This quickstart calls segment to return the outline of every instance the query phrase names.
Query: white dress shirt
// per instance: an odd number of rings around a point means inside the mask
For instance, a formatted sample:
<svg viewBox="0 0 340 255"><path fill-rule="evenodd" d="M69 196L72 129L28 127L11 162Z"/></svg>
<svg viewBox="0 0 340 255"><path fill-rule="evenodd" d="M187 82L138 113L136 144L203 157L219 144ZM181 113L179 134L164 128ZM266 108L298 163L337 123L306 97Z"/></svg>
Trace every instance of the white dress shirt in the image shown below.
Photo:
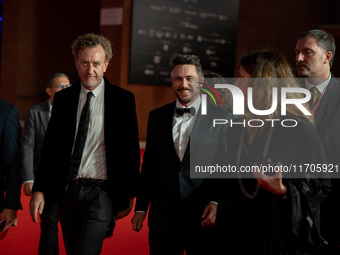
<svg viewBox="0 0 340 255"><path fill-rule="evenodd" d="M191 107L195 108L195 116L190 113L186 112L181 116L176 113L176 111L174 112L173 127L172 132L173 130L173 138L174 144L180 160L182 161L184 155L188 144L191 133L196 121L198 115L198 111L201 103L201 99L199 96L198 99L192 103L189 107ZM183 108L185 108L182 104L181 105L177 99L176 103L176 107Z"/></svg>
<svg viewBox="0 0 340 255"><path fill-rule="evenodd" d="M323 94L327 87L331 79L331 75L329 75L329 76L326 80L321 83L317 85L316 86L310 83L309 83L307 79L305 79L305 86L310 92L312 87L316 87L317 88L318 96L317 101L314 105L313 109L311 110L314 110L318 104L318 103L321 99ZM312 96L313 98L313 95Z"/></svg>
<svg viewBox="0 0 340 255"><path fill-rule="evenodd" d="M99 86L92 91L93 95L90 102L90 113L89 126L85 145L78 173L77 178L107 179L106 152L104 136L104 79ZM82 110L86 102L88 92L82 84L81 88L78 106L77 117L77 131L78 127Z"/></svg>

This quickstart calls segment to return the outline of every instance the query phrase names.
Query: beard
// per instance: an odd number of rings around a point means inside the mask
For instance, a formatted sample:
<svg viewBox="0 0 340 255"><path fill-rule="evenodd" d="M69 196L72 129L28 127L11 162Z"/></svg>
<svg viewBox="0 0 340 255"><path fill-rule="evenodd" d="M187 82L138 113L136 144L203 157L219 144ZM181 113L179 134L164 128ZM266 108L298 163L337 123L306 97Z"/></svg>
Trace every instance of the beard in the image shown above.
<svg viewBox="0 0 340 255"><path fill-rule="evenodd" d="M180 94L182 90L179 90L177 94L178 101L183 104L189 104L193 102L198 98L199 94L199 89L195 88L194 89L190 89L190 96L186 98L187 97L182 97Z"/></svg>

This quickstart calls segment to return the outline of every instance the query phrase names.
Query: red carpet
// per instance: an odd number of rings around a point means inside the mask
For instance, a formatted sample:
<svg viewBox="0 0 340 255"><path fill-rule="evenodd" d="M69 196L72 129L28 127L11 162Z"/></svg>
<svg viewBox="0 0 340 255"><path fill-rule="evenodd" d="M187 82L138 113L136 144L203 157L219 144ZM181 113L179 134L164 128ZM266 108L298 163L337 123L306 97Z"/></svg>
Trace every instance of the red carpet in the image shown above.
<svg viewBox="0 0 340 255"><path fill-rule="evenodd" d="M38 250L40 234L40 224L33 223L30 217L28 207L30 198L23 195L22 198L22 203L24 210L18 212L18 226L10 229L7 235L0 243L0 255L38 255ZM147 255L149 251L148 246L148 230L146 221L143 225L143 229L139 233L132 231L131 225L130 221L133 215L132 211L128 216L123 219L118 221L112 237L104 241L102 252L103 255L113 254L118 255L130 255L134 254L143 255ZM61 235L61 231L59 231L60 255L66 255L64 248Z"/></svg>
<svg viewBox="0 0 340 255"><path fill-rule="evenodd" d="M18 227L11 227L7 235L0 243L0 255L37 255L38 253L39 240L40 236L40 224L33 223L29 214L29 202L30 198L22 194L22 199L23 210L18 211ZM113 254L118 255L145 255L149 254L148 241L148 231L147 222L144 221L143 228L139 233L132 231L132 225L130 221L133 215L133 210L125 219L118 220L112 237L104 241L102 252L103 255ZM60 255L65 255L66 253L63 244L60 227L59 225L59 238Z"/></svg>

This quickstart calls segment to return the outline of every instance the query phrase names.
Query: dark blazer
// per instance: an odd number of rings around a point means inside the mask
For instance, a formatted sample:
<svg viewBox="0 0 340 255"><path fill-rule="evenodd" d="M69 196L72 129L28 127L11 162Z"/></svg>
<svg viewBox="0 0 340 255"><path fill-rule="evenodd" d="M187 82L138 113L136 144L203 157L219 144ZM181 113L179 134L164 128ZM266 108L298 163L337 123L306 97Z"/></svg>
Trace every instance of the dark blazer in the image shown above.
<svg viewBox="0 0 340 255"><path fill-rule="evenodd" d="M330 83L328 85L324 95L321 100L319 108L316 113L315 118L316 129L321 139L325 150L328 163L334 164L340 167L340 84L338 80L332 76ZM340 211L339 207L335 206L338 202L340 198L340 179L333 178L331 181L331 188L332 190L329 196L325 201L321 203L321 233L329 240L340 246L340 217L339 219Z"/></svg>
<svg viewBox="0 0 340 255"><path fill-rule="evenodd" d="M116 212L120 211L129 207L129 197L134 197L136 191L140 160L140 156L138 136L138 128L135 107L134 94L110 83L105 77L104 108L104 126L106 153L107 172L109 184L109 191ZM67 177L72 150L75 137L76 129L77 110L81 86L80 79L69 88L61 91L55 94L52 113L45 136L41 156L41 161L38 167L35 182L33 187L33 191L40 191L60 199L63 195L68 182Z"/></svg>
<svg viewBox="0 0 340 255"><path fill-rule="evenodd" d="M319 205L323 195L321 182L316 178L310 178L310 173L305 177L304 173L282 171L283 183L287 188L287 195L285 200L261 187L254 199L250 199L244 194L252 195L255 191L257 182L251 172L245 173L235 173L235 179L229 179L225 180L224 190L225 198L219 205L219 213L216 224L220 231L221 244L231 250L237 250L239 254L315 254L306 252L311 249L316 250L315 246L310 248L309 242L311 237L309 228L318 233L320 216ZM282 127L277 121L273 129L268 123L249 145L249 134L243 126L232 126L228 131L228 143L230 164L242 167L252 167L256 162L258 166L271 164L276 167L278 161L283 167L300 166L308 163L313 165L326 163L326 157L320 140L312 123L299 119L297 127ZM263 156L264 151L270 130L273 131L267 154ZM305 228L307 214L313 223L311 227ZM311 212L306 210L307 202ZM243 144L241 138L243 135Z"/></svg>
<svg viewBox="0 0 340 255"><path fill-rule="evenodd" d="M34 106L29 109L26 117L23 132L21 143L22 158L23 176L23 182L30 180L34 180L35 173L40 160L40 154L42 147L44 137L48 124L50 112L49 105L49 99L43 103Z"/></svg>
<svg viewBox="0 0 340 255"><path fill-rule="evenodd" d="M315 116L316 128L319 135L326 151L327 159L329 163L340 164L340 131L340 84L338 80L332 76L332 77L323 97L321 99L320 105L317 111Z"/></svg>
<svg viewBox="0 0 340 255"><path fill-rule="evenodd" d="M193 220L200 224L200 218L206 205L211 201L218 201L220 194L214 185L214 181L210 179L190 179L190 162L190 154L200 147L208 153L215 154L219 152L225 153L226 132L228 125L212 128L212 119L217 118L213 113L208 111L208 115L198 115L196 122L191 134L189 143L181 163L174 145L172 131L175 106L175 102L173 102L150 112L148 123L146 147L143 159L141 175L141 187L140 192L137 198L135 210L146 212L150 203L149 218L148 222L150 230L159 231L166 231L170 226L174 226L178 221L178 217L182 216L183 208L188 210L188 220ZM215 108L224 118L231 119L231 113ZM211 137L219 137L219 142ZM207 160L205 163L210 164Z"/></svg>
<svg viewBox="0 0 340 255"><path fill-rule="evenodd" d="M17 209L21 209L20 197L21 189L21 166L20 143L21 127L19 121L18 108L10 104L0 98L0 213L5 208L17 210Z"/></svg>

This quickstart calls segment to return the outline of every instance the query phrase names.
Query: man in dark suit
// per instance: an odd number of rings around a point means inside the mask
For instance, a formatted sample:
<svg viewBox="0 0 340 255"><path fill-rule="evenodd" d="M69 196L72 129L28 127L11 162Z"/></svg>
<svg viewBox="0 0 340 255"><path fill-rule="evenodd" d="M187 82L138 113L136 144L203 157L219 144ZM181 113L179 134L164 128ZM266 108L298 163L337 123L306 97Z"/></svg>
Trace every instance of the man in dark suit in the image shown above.
<svg viewBox="0 0 340 255"><path fill-rule="evenodd" d="M312 95L314 99L311 106L317 131L323 144L326 154L328 163L339 166L340 164L340 85L338 80L331 74L330 69L334 60L335 50L335 42L334 38L323 30L316 29L302 33L298 38L295 50L296 52L296 64L298 72L298 76L305 78L304 84L307 89L313 90ZM340 211L338 206L336 206L340 197L340 184L339 179L331 178L331 192L327 199L321 203L321 235L330 243L329 250L324 254L340 254Z"/></svg>
<svg viewBox="0 0 340 255"><path fill-rule="evenodd" d="M108 230L115 223L115 219L123 218L130 213L136 190L140 160L137 122L134 97L132 93L111 84L104 76L112 55L111 43L102 35L86 34L77 38L72 47L75 63L80 79L69 88L55 94L51 118L45 135L41 157L41 161L38 167L30 204L31 218L37 223L37 212L42 213L44 206L44 196L60 200L58 215L62 228L65 246L67 254L100 254L103 242Z"/></svg>
<svg viewBox="0 0 340 255"><path fill-rule="evenodd" d="M0 222L6 221L6 222L2 231L7 231L12 226L17 226L17 210L22 209L20 201L21 177L21 164L20 145L21 127L19 121L19 115L17 107L12 105L0 98L0 195L0 209L1 215Z"/></svg>
<svg viewBox="0 0 340 255"><path fill-rule="evenodd" d="M133 230L140 231L149 206L149 236L150 254L175 255L183 254L184 250L189 254L214 254L216 247L214 227L219 198L218 190L216 186L216 180L201 178L191 178L190 171L194 164L193 155L197 148L203 149L205 153L212 155L223 153L224 157L226 152L224 146L227 125L214 128L212 122L214 118L222 118L208 109L208 115L200 114L201 106L200 86L198 82L203 82L204 78L200 61L195 55L181 55L171 59L171 69L172 87L177 97L176 101L159 108L150 112L147 133L147 139L141 174L141 189L136 201L135 214L132 220ZM232 114L216 107L217 112L230 119ZM203 163L209 165L210 159L204 155L200 155L209 159Z"/></svg>
<svg viewBox="0 0 340 255"><path fill-rule="evenodd" d="M39 161L44 137L48 124L51 113L55 93L70 86L69 78L64 73L54 73L49 77L46 88L46 92L49 96L49 99L43 103L34 106L29 109L26 117L23 131L21 147L22 153L23 181L24 187L23 191L26 196L31 196L32 187L33 187L34 178ZM41 216L41 232L39 246L39 254L41 255L48 254L55 255L59 254L58 235L57 202L50 203L49 199L45 199L46 201L43 213Z"/></svg>

